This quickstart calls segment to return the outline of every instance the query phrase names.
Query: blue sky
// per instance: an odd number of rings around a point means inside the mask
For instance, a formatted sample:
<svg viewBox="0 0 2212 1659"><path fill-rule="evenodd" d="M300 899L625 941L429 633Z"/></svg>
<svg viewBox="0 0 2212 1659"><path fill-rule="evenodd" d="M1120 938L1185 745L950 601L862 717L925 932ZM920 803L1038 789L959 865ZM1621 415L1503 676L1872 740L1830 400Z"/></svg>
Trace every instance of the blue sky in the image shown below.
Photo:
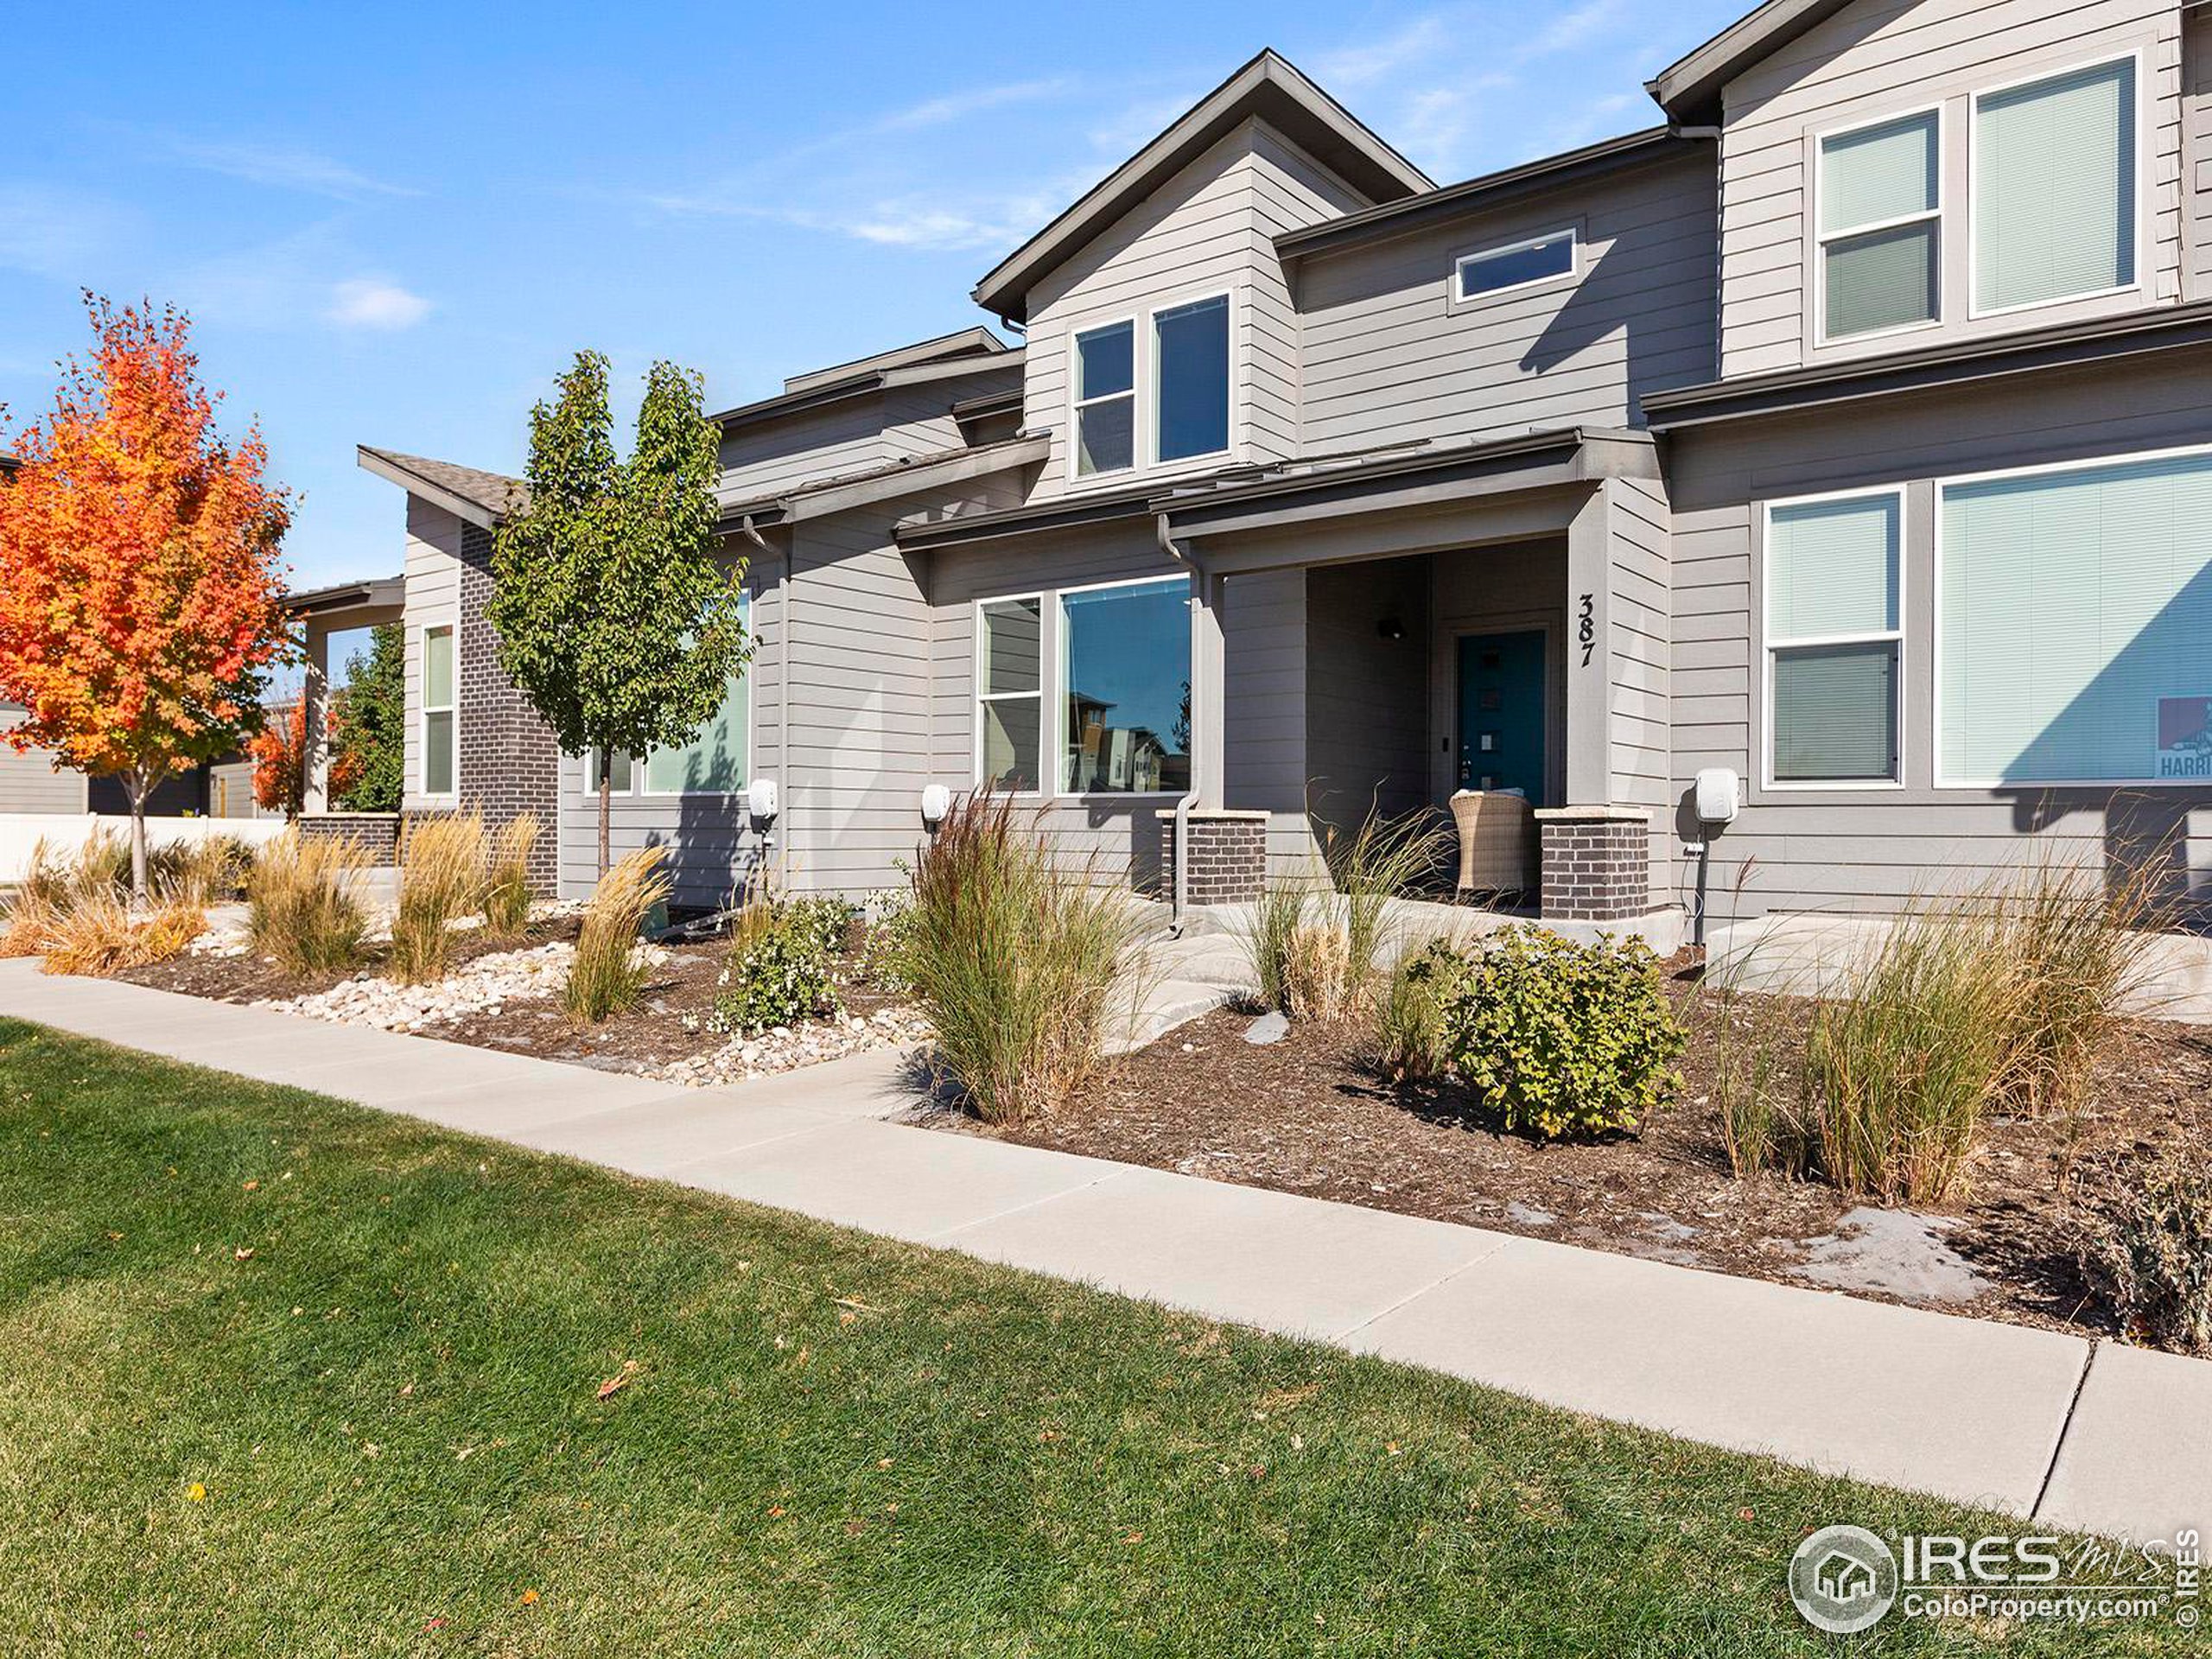
<svg viewBox="0 0 2212 1659"><path fill-rule="evenodd" d="M579 346L607 351L626 392L657 355L702 371L713 408L774 392L784 376L985 320L966 297L980 274L1263 44L1281 50L1441 181L1651 124L1642 79L1747 9L1750 0L1586 0L1566 5L1122 4L1109 10L817 4L261 7L218 4L17 7L5 46L13 145L0 188L0 397L11 426L45 411L56 358L84 342L79 288L181 304L194 316L203 365L232 423L259 417L279 476L303 497L287 554L301 586L397 570L402 537L398 493L354 467L357 442L518 470L528 407Z"/></svg>

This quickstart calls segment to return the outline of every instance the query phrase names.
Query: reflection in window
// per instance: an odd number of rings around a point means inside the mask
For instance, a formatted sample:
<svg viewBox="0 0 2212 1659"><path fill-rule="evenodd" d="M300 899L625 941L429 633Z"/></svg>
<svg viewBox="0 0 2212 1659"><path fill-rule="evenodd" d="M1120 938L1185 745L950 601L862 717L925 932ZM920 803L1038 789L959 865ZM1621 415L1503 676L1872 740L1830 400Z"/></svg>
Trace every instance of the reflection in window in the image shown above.
<svg viewBox="0 0 2212 1659"><path fill-rule="evenodd" d="M1459 297L1463 300L1571 275L1575 266L1575 234L1571 227L1526 241L1463 257L1456 264L1456 276Z"/></svg>
<svg viewBox="0 0 2212 1659"><path fill-rule="evenodd" d="M1078 473L1085 476L1130 467L1134 463L1135 402L1134 324L1126 321L1076 335L1075 350L1077 451Z"/></svg>
<svg viewBox="0 0 2212 1659"><path fill-rule="evenodd" d="M1062 744L1059 786L1063 792L1181 792L1190 782L1191 630L1187 579L1170 579L1064 594L1060 600Z"/></svg>
<svg viewBox="0 0 2212 1659"><path fill-rule="evenodd" d="M1222 296L1158 311L1154 319L1158 363L1158 418L1156 459L1165 461L1216 453L1229 447L1229 301Z"/></svg>
<svg viewBox="0 0 2212 1659"><path fill-rule="evenodd" d="M981 746L980 783L1002 790L1033 791L1039 787L1041 705L1041 600L1031 597L988 601L980 607L977 673L978 715Z"/></svg>

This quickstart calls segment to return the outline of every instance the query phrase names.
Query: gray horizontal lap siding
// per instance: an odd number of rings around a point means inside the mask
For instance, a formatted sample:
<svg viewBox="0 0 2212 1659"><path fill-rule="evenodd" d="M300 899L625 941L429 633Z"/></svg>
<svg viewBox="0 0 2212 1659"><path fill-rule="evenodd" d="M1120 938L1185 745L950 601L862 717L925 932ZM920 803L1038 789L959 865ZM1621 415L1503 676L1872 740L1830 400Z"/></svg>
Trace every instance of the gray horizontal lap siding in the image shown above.
<svg viewBox="0 0 2212 1659"><path fill-rule="evenodd" d="M54 751L33 749L19 753L4 741L0 741L0 813L78 814L88 810L86 775L73 770L56 768ZM18 705L0 703L0 733L20 724L23 715Z"/></svg>
<svg viewBox="0 0 2212 1659"><path fill-rule="evenodd" d="M1310 257L1297 276L1304 330L1302 434L1309 452L1440 436L1499 435L1531 428L1634 423L1643 392L1710 379L1714 372L1714 189L1711 152L1701 150L1564 192L1520 200L1388 240ZM1578 279L1454 304L1450 290L1456 257L1575 224L1583 239Z"/></svg>
<svg viewBox="0 0 2212 1659"><path fill-rule="evenodd" d="M1934 779L1934 479L2212 442L2212 353L2201 349L2118 373L2094 369L1975 388L1878 399L1868 406L1681 432L1671 439L1673 613L1669 678L1675 834L1694 831L1679 809L1700 767L1730 766L1745 778L1749 798L1740 818L1714 842L1708 906L1725 919L1738 872L1750 866L1740 910L1895 908L1919 893L1974 886L1992 874L2047 858L2090 869L2133 840L2170 834L2185 838L2200 872L2212 868L2212 789L1936 788ZM1904 787L1805 793L1764 788L1758 552L1761 503L1797 495L1901 484L1907 487Z"/></svg>
<svg viewBox="0 0 2212 1659"><path fill-rule="evenodd" d="M2141 48L2148 116L2141 137L2149 175L2141 293L2040 308L2029 315L2047 322L2130 308L2177 295L2182 261L2182 193L2197 194L2182 173L2181 11L2168 0L1860 0L1737 78L1725 90L1721 237L1722 370L1733 377L1896 346L1897 339L1820 346L1814 329L1813 135L1896 112L1942 105L1945 130L1942 188L1946 289L1942 323L1906 337L1918 344L2031 326L2018 314L1971 320L1967 308L1967 183L1965 136L1968 93Z"/></svg>

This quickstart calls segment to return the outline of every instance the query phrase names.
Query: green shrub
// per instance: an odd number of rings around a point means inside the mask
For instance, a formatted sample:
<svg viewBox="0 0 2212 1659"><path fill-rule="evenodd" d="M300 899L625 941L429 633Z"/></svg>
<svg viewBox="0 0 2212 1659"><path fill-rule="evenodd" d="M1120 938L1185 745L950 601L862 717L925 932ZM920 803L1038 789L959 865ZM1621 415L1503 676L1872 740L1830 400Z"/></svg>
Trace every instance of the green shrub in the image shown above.
<svg viewBox="0 0 2212 1659"><path fill-rule="evenodd" d="M1548 1138L1629 1128L1680 1086L1672 1065L1685 1045L1685 1033L1663 994L1656 957L1638 939L1578 945L1545 930L1514 928L1473 958L1445 1001L1445 1049L1452 1069L1512 1129L1532 1131Z"/></svg>
<svg viewBox="0 0 2212 1659"><path fill-rule="evenodd" d="M836 1012L841 1006L830 969L830 938L842 944L849 907L836 900L834 916L823 901L807 901L775 907L766 925L753 929L731 951L721 971L709 1030L749 1036L779 1027L789 1027Z"/></svg>
<svg viewBox="0 0 2212 1659"><path fill-rule="evenodd" d="M861 907L863 931L855 976L887 995L911 995L914 979L908 967L916 915L909 890L892 889L868 894Z"/></svg>
<svg viewBox="0 0 2212 1659"><path fill-rule="evenodd" d="M2129 1330L2176 1351L2212 1355L2212 1171L2198 1159L2171 1148L2145 1165L2122 1172L2120 1195L2105 1211L2090 1214L2076 1239L2086 1276L2102 1292Z"/></svg>
<svg viewBox="0 0 2212 1659"><path fill-rule="evenodd" d="M1421 950L1403 952L1388 979L1376 1014L1377 1064L1392 1081L1427 1082L1441 1076L1448 1066L1445 1017L1446 1001L1467 969L1469 960L1444 939L1433 940Z"/></svg>
<svg viewBox="0 0 2212 1659"><path fill-rule="evenodd" d="M248 880L248 931L255 950L295 973L322 972L349 967L359 960L367 917L353 889L355 878L368 862L365 851L353 841L303 840L294 828L264 847Z"/></svg>
<svg viewBox="0 0 2212 1659"><path fill-rule="evenodd" d="M942 823L914 869L911 946L904 953L918 1005L937 1031L936 1064L964 1091L976 1113L994 1121L1016 1119L1057 1105L1099 1071L1119 992L1135 1006L1148 965L1140 945L1145 918L1123 889L1093 880L1093 869L1061 865L1045 836L1014 824L1010 799L985 791L969 798Z"/></svg>
<svg viewBox="0 0 2212 1659"><path fill-rule="evenodd" d="M666 901L672 888L662 868L667 849L652 844L627 855L600 878L582 921L575 957L563 990L563 1004L573 1020L594 1024L635 1004L648 969L639 949L639 935L647 916Z"/></svg>
<svg viewBox="0 0 2212 1659"><path fill-rule="evenodd" d="M803 933L826 963L843 955L854 914L850 901L834 895L788 899L776 908L779 921Z"/></svg>

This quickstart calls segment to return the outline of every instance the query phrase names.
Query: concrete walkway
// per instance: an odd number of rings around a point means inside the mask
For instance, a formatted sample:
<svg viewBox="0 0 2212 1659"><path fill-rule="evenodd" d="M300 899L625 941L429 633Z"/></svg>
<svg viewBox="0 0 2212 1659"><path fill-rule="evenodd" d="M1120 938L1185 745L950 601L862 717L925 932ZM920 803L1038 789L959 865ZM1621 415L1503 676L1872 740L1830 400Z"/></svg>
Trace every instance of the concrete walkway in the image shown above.
<svg viewBox="0 0 2212 1659"><path fill-rule="evenodd" d="M2212 1363L1731 1276L891 1122L915 1103L901 1057L870 1053L770 1079L703 1091L430 1039L359 1030L102 981L42 977L26 962L0 962L0 1014L766 1205L1453 1374L1551 1404L1659 1428L1703 1442L2141 1541L2212 1523Z"/></svg>

